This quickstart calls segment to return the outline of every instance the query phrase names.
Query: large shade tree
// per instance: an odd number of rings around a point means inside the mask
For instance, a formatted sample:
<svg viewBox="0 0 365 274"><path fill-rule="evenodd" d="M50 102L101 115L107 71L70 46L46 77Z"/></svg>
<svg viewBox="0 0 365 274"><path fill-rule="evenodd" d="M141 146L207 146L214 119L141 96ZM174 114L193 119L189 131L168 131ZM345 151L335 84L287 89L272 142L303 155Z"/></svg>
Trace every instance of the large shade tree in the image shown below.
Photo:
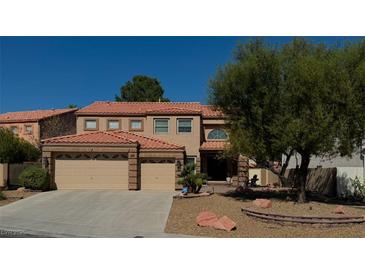
<svg viewBox="0 0 365 274"><path fill-rule="evenodd" d="M305 185L311 156L320 156L340 154L349 156L361 145L361 141L364 135L364 120L361 112L362 104L360 98L362 84L358 83L363 75L360 71L358 76L353 76L347 66L355 66L359 72L361 65L349 61L349 55L345 49L356 55L359 49L341 48L330 48L320 44L313 44L303 39L294 39L293 41L276 49L272 48L259 39L238 47L234 62L220 69L210 84L210 99L213 104L224 111L227 115L230 123L230 133L231 150L263 160L275 159L283 153L291 153L296 150L301 156L301 163L297 177L299 181L298 201L302 202L306 200L305 193Z"/></svg>
<svg viewBox="0 0 365 274"><path fill-rule="evenodd" d="M120 96L115 96L115 100L121 102L159 102L157 101L166 102L170 100L164 97L164 91L160 83L157 79L142 75L138 75L133 77L132 81L128 81L120 88Z"/></svg>

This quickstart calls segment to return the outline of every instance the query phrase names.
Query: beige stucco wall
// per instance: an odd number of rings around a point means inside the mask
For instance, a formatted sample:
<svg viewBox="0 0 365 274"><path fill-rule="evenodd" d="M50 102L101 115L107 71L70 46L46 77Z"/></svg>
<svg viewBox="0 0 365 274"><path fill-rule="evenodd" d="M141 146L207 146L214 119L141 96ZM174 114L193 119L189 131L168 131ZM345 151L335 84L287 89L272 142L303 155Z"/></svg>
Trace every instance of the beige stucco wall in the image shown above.
<svg viewBox="0 0 365 274"><path fill-rule="evenodd" d="M0 189L5 187L7 182L8 174L8 165L6 164L0 164Z"/></svg>
<svg viewBox="0 0 365 274"><path fill-rule="evenodd" d="M279 177L270 170L266 169L256 168L250 168L249 171L249 179L253 179L251 178L256 174L259 180L257 183L259 185L263 186L272 185L279 182Z"/></svg>
<svg viewBox="0 0 365 274"><path fill-rule="evenodd" d="M13 126L17 126L18 128L18 136L25 139L33 144L38 145L40 140L40 128L38 122L28 122L26 123L0 123L0 127L4 127L9 128ZM25 125L32 125L33 129L33 133L31 134L27 134L25 131Z"/></svg>
<svg viewBox="0 0 365 274"><path fill-rule="evenodd" d="M98 119L98 129L104 131L102 130L107 130L107 120L112 119L112 120L119 119L121 122L121 129L124 130L129 131L129 119L143 119L143 131L136 131L136 133L151 137L157 138L172 143L185 146L186 150L186 154L189 156L199 156L199 152L201 136L201 123L200 116L196 115L197 116L158 116L136 117L107 117L87 116L89 117L79 116L77 118L77 133L90 132L84 130L84 123L85 119ZM154 134L154 118L169 118L169 132L165 134ZM177 133L177 118L192 118L192 132L188 133Z"/></svg>

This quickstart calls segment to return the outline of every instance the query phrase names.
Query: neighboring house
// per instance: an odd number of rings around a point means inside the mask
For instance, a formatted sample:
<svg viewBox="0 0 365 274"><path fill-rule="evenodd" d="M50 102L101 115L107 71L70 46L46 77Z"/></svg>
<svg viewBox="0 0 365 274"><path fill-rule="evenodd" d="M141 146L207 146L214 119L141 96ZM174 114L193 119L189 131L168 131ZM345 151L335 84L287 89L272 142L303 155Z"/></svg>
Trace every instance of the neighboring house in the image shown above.
<svg viewBox="0 0 365 274"><path fill-rule="evenodd" d="M39 145L41 139L70 134L76 134L76 122L75 111L78 109L53 109L51 110L37 110L33 111L11 112L0 114L0 127L8 128L15 134L36 145Z"/></svg>
<svg viewBox="0 0 365 274"><path fill-rule="evenodd" d="M54 186L60 189L88 188L99 189L115 188L124 189L158 189L173 190L178 188L177 181L184 164L191 162L195 162L197 171L207 173L211 180L218 181L225 181L227 176L235 175L237 168L227 160L221 160L216 157L223 150L228 138L225 128L225 120L223 114L209 106L197 103L157 102L96 102L77 111L77 134L73 136L68 136L44 140L43 145L43 162L53 175Z"/></svg>

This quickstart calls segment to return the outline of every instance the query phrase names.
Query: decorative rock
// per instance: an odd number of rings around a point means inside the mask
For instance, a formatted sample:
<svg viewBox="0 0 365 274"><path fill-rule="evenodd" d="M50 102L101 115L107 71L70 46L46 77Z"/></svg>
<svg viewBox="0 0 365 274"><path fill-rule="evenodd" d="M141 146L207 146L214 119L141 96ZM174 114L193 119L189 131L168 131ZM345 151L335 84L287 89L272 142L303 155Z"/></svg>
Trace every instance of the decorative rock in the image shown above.
<svg viewBox="0 0 365 274"><path fill-rule="evenodd" d="M204 227L211 227L220 230L230 231L236 227L236 223L232 220L226 216L224 216L218 219L216 214L212 213L214 212L205 211L205 212L200 212L196 219L196 222L199 226Z"/></svg>
<svg viewBox="0 0 365 274"><path fill-rule="evenodd" d="M236 227L236 223L232 220L226 216L221 217L218 221L220 223L219 227L223 227L224 230L228 231L228 232L232 230ZM218 229L223 229L221 228L220 228L213 226Z"/></svg>
<svg viewBox="0 0 365 274"><path fill-rule="evenodd" d="M344 207L342 206L338 206L334 209L333 213L338 214L345 214Z"/></svg>
<svg viewBox="0 0 365 274"><path fill-rule="evenodd" d="M19 189L18 187L16 191L19 192L28 192L31 190L24 188L26 187L19 187Z"/></svg>
<svg viewBox="0 0 365 274"><path fill-rule="evenodd" d="M257 199L253 201L253 204L258 207L263 208L271 208L272 206L272 202L270 200L266 199Z"/></svg>
<svg viewBox="0 0 365 274"><path fill-rule="evenodd" d="M206 211L204 212L199 213L199 214L196 218L196 223L200 226L204 227L208 226L212 226L214 223L218 221L218 218L216 214L212 212Z"/></svg>

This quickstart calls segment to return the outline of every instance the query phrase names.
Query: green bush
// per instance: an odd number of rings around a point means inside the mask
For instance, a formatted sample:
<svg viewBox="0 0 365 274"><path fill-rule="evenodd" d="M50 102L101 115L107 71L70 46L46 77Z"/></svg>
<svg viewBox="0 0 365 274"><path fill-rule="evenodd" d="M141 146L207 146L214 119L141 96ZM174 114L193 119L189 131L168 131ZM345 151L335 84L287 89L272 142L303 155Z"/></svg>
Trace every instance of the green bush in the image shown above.
<svg viewBox="0 0 365 274"><path fill-rule="evenodd" d="M360 181L360 180L356 175L355 179L350 179L354 191L353 192L353 198L356 200L360 201L365 200L365 185L364 183Z"/></svg>
<svg viewBox="0 0 365 274"><path fill-rule="evenodd" d="M35 161L39 159L41 155L40 151L37 147L25 140L20 138L14 134L7 128L0 128L0 163L22 163L28 161Z"/></svg>
<svg viewBox="0 0 365 274"><path fill-rule="evenodd" d="M30 189L35 190L48 190L49 188L49 176L47 172L43 169L41 167L35 166L30 166L28 167L22 171L19 177L19 183L23 186Z"/></svg>
<svg viewBox="0 0 365 274"><path fill-rule="evenodd" d="M5 200L6 198L6 197L3 192L0 191L0 200Z"/></svg>
<svg viewBox="0 0 365 274"><path fill-rule="evenodd" d="M196 173L195 171L196 165L194 164L189 164L185 165L183 170L182 170L180 179L179 179L178 183L189 187L193 193L198 193L202 187L205 182L206 184L207 177L205 174L201 173Z"/></svg>

